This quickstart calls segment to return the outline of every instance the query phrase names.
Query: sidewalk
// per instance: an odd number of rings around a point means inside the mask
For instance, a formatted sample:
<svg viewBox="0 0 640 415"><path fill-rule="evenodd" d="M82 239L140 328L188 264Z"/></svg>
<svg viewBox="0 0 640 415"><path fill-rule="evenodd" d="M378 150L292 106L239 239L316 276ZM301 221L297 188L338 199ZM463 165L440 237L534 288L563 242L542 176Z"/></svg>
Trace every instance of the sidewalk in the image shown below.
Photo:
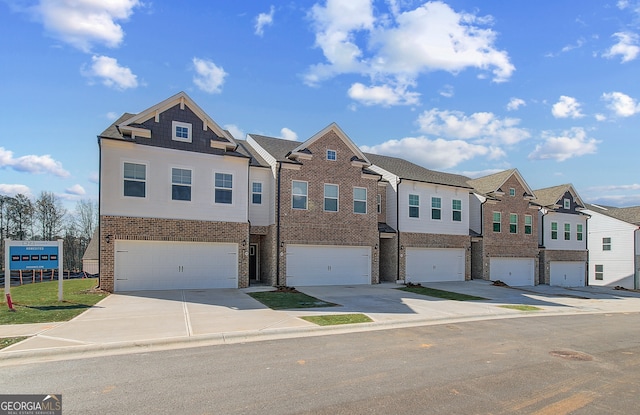
<svg viewBox="0 0 640 415"><path fill-rule="evenodd" d="M155 350L331 334L491 319L594 313L640 312L640 293L599 287L566 288L543 286L515 288L493 286L487 281L428 283L428 287L487 298L479 301L450 301L401 291L396 284L390 283L368 286L342 286L300 287L300 291L317 298L341 305L336 307L274 311L250 297L247 292L274 289L270 287L256 287L241 289L151 291L122 294L113 294L69 322L0 326L0 337L29 336L26 340L0 350L0 365ZM373 323L322 327L298 318L302 316L361 312L372 319ZM500 307L504 305L530 305L538 307L540 311L526 312Z"/></svg>

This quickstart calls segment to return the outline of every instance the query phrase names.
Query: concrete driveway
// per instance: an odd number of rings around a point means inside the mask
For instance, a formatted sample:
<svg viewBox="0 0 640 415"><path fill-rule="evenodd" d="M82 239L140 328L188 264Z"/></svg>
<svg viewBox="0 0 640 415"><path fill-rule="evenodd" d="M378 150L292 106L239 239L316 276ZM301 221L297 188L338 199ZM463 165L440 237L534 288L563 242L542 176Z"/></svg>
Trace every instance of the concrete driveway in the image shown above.
<svg viewBox="0 0 640 415"><path fill-rule="evenodd" d="M485 319L564 314L615 312L640 312L640 293L593 287L574 289L544 286L517 288L498 287L484 281L427 284L431 287L486 298L478 301L451 301L400 291L395 283L355 286L300 287L300 291L325 301L336 303L337 307L275 311L268 308L249 296L247 292L274 289L270 287L256 287L240 289L150 291L112 294L84 313L69 322L29 325L0 326L0 337L32 336L26 340L0 351L0 356L7 358L13 356L23 357L34 353L46 356L75 352L138 349L226 343L369 330ZM320 327L299 318L299 316L363 312L375 322L346 326ZM535 305L540 311L527 313L500 307L501 305Z"/></svg>

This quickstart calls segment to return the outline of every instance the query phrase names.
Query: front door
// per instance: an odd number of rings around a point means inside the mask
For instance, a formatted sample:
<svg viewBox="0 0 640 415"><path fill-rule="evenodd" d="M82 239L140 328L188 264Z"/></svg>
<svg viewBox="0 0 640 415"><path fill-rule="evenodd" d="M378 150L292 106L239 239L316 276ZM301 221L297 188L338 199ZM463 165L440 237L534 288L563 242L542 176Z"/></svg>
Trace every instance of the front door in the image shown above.
<svg viewBox="0 0 640 415"><path fill-rule="evenodd" d="M249 244L249 276L250 280L260 281L258 270L258 253L257 244Z"/></svg>

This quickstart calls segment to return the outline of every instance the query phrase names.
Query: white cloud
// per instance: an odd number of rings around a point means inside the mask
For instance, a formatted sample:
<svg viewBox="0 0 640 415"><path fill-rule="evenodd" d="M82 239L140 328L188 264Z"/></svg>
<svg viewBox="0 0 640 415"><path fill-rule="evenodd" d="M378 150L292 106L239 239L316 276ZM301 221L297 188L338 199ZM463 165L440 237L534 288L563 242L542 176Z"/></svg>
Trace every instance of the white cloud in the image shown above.
<svg viewBox="0 0 640 415"><path fill-rule="evenodd" d="M624 117L628 117L640 112L640 104L637 103L635 99L623 93L619 92L613 92L609 93L603 93L602 98L604 101L608 102L607 107L611 110L618 116Z"/></svg>
<svg viewBox="0 0 640 415"><path fill-rule="evenodd" d="M417 120L420 127L420 131L432 135L444 136L450 138L469 140L472 139L479 143L488 142L494 145L506 144L513 145L530 137L530 133L525 129L517 127L521 120L514 118L507 118L501 119L489 112L474 113L468 116L461 112L457 111L440 110L436 108L422 113Z"/></svg>
<svg viewBox="0 0 640 415"><path fill-rule="evenodd" d="M448 85L448 84L442 87L439 92L440 95L446 98L451 98L455 95L454 88L452 85Z"/></svg>
<svg viewBox="0 0 640 415"><path fill-rule="evenodd" d="M116 22L128 20L134 9L142 4L139 0L111 0L107 1L91 0L40 0L38 5L31 9L42 22L45 28L52 36L88 53L94 44L101 44L112 48L120 45L124 36L123 28Z"/></svg>
<svg viewBox="0 0 640 415"><path fill-rule="evenodd" d="M621 63L625 63L631 61L637 58L640 53L639 38L638 34L631 32L618 32L613 35L619 41L609 49L603 56L607 58L614 58L619 55L622 57Z"/></svg>
<svg viewBox="0 0 640 415"><path fill-rule="evenodd" d="M246 134L245 133L241 128L233 124L228 124L224 126L224 129L229 131L236 140L241 140L245 139Z"/></svg>
<svg viewBox="0 0 640 415"><path fill-rule="evenodd" d="M22 194L30 198L32 195L30 188L28 186L19 184L4 184L0 183L0 194L8 196L15 196L18 194Z"/></svg>
<svg viewBox="0 0 640 415"><path fill-rule="evenodd" d="M350 95L363 98L366 105L405 105L408 101L417 99L418 93L408 91L421 73L444 70L455 74L469 68L492 72L494 82L502 82L508 80L515 69L509 60L508 54L494 47L496 32L487 27L491 22L491 17L479 17L474 14L458 13L442 1L430 1L415 9L402 12L399 8L407 2L389 1L388 5L392 11L391 15L387 14L374 15L372 0L326 0L325 5L315 4L309 13L315 32L315 45L321 49L327 62L311 65L304 77L305 83L314 86L325 80L341 74L358 74L370 78L373 85L367 87L360 83L352 85Z"/></svg>
<svg viewBox="0 0 640 415"><path fill-rule="evenodd" d="M607 119L605 115L603 114L598 113L594 115L594 116L596 120L597 121L601 122L606 120Z"/></svg>
<svg viewBox="0 0 640 415"><path fill-rule="evenodd" d="M563 95L557 103L552 106L552 113L555 118L580 118L584 116L579 109L581 105L575 98Z"/></svg>
<svg viewBox="0 0 640 415"><path fill-rule="evenodd" d="M281 138L288 140L294 141L298 141L298 136L295 132L288 128L285 127L281 129L280 134Z"/></svg>
<svg viewBox="0 0 640 415"><path fill-rule="evenodd" d="M81 196L85 195L86 193L85 189L80 185L79 184L75 184L69 188L65 189L65 193L67 194Z"/></svg>
<svg viewBox="0 0 640 415"><path fill-rule="evenodd" d="M137 75L136 77L128 67L120 66L115 58L104 56L92 56L92 64L89 70L84 69L81 71L83 75L91 78L96 77L102 80L103 85L119 90L123 90L131 88L135 88L138 86Z"/></svg>
<svg viewBox="0 0 640 415"><path fill-rule="evenodd" d="M362 146L361 149L366 152L402 158L428 168L435 169L449 169L463 162L479 156L486 156L491 152L491 148L481 145L472 144L463 140L446 140L439 138L434 140L424 137L409 137L398 140L390 140L378 145L372 146Z"/></svg>
<svg viewBox="0 0 640 415"><path fill-rule="evenodd" d="M389 85L373 86L368 87L360 83L354 83L347 92L350 98L367 106L374 105L379 105L387 107L394 105L415 105L419 103L420 94L415 92L409 92L402 86L393 88Z"/></svg>
<svg viewBox="0 0 640 415"><path fill-rule="evenodd" d="M513 111L517 110L522 106L526 106L526 102L522 99L513 97L515 98L511 98L511 99L505 108L509 111Z"/></svg>
<svg viewBox="0 0 640 415"><path fill-rule="evenodd" d="M115 121L118 117L118 113L114 112L108 112L106 115L106 117L108 120Z"/></svg>
<svg viewBox="0 0 640 415"><path fill-rule="evenodd" d="M563 132L559 135L556 135L551 132L543 132L544 143L537 145L534 151L529 155L529 159L543 160L548 159L554 159L559 162L564 161L570 158L596 153L597 149L598 140L588 137L586 132L583 128L575 127L571 129Z"/></svg>
<svg viewBox="0 0 640 415"><path fill-rule="evenodd" d="M209 93L221 93L223 84L226 76L228 75L223 68L218 66L211 61L194 57L192 60L196 74L193 79L193 82L202 90Z"/></svg>
<svg viewBox="0 0 640 415"><path fill-rule="evenodd" d="M269 26L273 24L273 20L275 9L273 5L271 5L269 13L261 13L256 17L255 30L255 34L259 36L263 36L264 32L264 27Z"/></svg>
<svg viewBox="0 0 640 415"><path fill-rule="evenodd" d="M37 156L39 155L28 155L15 158L12 151L7 150L3 147L0 147L0 169L5 168L10 168L16 171L21 172L37 174L52 174L59 177L66 178L70 176L70 173L63 168L61 163L55 160L49 155Z"/></svg>

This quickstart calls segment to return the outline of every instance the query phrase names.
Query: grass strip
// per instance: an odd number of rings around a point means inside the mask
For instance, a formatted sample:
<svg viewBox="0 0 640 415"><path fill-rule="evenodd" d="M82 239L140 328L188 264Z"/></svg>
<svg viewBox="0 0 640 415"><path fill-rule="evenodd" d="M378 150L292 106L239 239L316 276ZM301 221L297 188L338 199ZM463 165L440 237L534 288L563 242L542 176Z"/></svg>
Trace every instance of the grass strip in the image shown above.
<svg viewBox="0 0 640 415"><path fill-rule="evenodd" d="M2 301L0 305L0 325L7 324L22 324L67 321L82 313L107 296L105 292L93 290L97 283L97 279L93 278L86 279L63 280L63 302L58 302L58 282L54 281L35 283L10 288L15 312L9 311L6 301L4 290L0 290Z"/></svg>
<svg viewBox="0 0 640 415"><path fill-rule="evenodd" d="M336 315L307 316L300 317L305 320L321 326L338 325L349 324L366 323L374 321L367 316L363 314L340 314Z"/></svg>
<svg viewBox="0 0 640 415"><path fill-rule="evenodd" d="M27 339L27 337L9 337L7 338L0 338L0 349L3 349L7 347L17 343L23 340Z"/></svg>
<svg viewBox="0 0 640 415"><path fill-rule="evenodd" d="M263 304L268 307L275 310L288 309L308 308L329 307L336 306L337 304L326 302L300 292L266 291L268 292L257 292L249 293L249 295Z"/></svg>
<svg viewBox="0 0 640 415"><path fill-rule="evenodd" d="M508 309L512 309L525 312L535 311L539 311L543 309L540 308L535 306L527 305L500 305L499 307Z"/></svg>
<svg viewBox="0 0 640 415"><path fill-rule="evenodd" d="M401 287L397 289L404 291L428 296L433 297L451 300L462 301L468 301L487 300L486 298L452 292L414 285L414 286Z"/></svg>

